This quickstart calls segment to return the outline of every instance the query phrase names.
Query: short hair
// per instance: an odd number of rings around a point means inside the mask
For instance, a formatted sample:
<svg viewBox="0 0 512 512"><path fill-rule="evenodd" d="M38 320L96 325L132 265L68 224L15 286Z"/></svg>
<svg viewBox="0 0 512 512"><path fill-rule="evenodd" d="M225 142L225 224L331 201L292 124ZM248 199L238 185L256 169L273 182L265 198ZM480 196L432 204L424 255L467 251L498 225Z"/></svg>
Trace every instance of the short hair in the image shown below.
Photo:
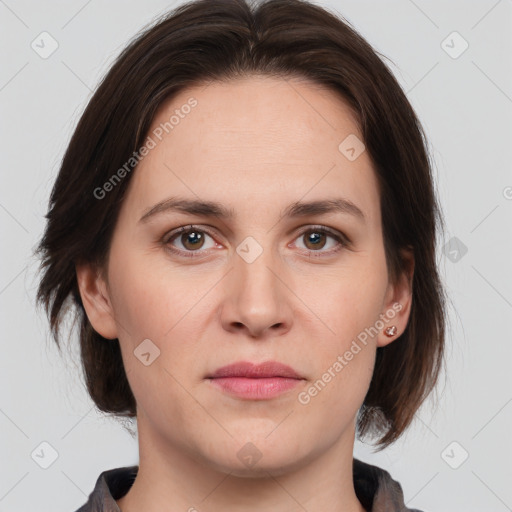
<svg viewBox="0 0 512 512"><path fill-rule="evenodd" d="M134 172L127 172L109 188L108 195L98 192L143 144L159 106L187 87L258 75L272 77L305 79L334 91L354 111L379 187L385 256L390 279L394 281L407 268L400 249L413 248L415 260L410 317L405 331L389 345L377 348L373 377L357 418L358 437L377 434L379 451L394 442L407 429L421 404L435 387L443 362L445 339L445 294L436 263L436 233L445 226L433 184L432 166L425 133L403 90L376 50L343 18L305 0L269 0L251 4L249 0L197 0L180 5L144 29L125 48L103 78L81 116L64 155L51 195L45 231L36 251L41 261L37 300L48 316L52 335L60 350L59 334L66 311L71 308L79 325L80 354L87 390L99 410L119 416L136 417L136 401L126 376L118 340L107 340L95 332L86 315L78 289L75 264L86 261L104 268L120 207Z"/></svg>

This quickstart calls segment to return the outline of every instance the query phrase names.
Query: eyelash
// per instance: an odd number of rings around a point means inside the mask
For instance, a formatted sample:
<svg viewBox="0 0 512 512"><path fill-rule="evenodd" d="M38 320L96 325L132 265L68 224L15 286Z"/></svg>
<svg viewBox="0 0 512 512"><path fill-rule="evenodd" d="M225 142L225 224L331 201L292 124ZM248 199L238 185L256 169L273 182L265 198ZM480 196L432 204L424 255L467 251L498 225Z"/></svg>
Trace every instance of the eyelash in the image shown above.
<svg viewBox="0 0 512 512"><path fill-rule="evenodd" d="M350 240L344 235L324 226L318 225L313 225L302 231L298 234L296 239L309 233L319 233L327 235L333 238L338 242L338 246L334 249L326 251L301 250L309 253L310 257L323 257L330 256L342 250L350 245ZM213 238L215 237L211 231L194 225L187 225L176 229L168 233L163 237L162 242L170 252L188 258L198 258L203 257L202 251L185 251L176 249L169 245L172 240L185 233L194 232L204 233Z"/></svg>

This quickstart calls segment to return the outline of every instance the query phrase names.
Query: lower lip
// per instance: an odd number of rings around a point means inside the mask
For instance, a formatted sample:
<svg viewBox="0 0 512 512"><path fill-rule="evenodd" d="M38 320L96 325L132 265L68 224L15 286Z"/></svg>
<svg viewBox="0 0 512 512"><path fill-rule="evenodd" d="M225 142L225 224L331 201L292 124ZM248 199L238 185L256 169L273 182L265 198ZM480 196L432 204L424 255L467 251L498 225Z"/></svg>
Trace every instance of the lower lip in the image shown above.
<svg viewBox="0 0 512 512"><path fill-rule="evenodd" d="M228 378L218 378L210 379L213 385L217 386L225 392L237 396L241 398L261 400L270 399L283 393L295 387L302 380L298 379L278 377L267 378L226 377Z"/></svg>

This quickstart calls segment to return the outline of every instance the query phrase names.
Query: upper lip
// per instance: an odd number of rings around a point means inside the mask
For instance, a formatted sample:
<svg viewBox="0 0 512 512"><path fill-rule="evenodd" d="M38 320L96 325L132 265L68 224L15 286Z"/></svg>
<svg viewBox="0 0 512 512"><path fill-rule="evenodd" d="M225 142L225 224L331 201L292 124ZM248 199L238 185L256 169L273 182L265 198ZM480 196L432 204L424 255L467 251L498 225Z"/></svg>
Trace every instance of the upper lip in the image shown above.
<svg viewBox="0 0 512 512"><path fill-rule="evenodd" d="M302 378L294 369L287 365L274 361L268 361L258 364L246 361L240 361L217 369L214 373L208 376L208 378L244 377L249 378L267 378L276 377L302 379Z"/></svg>

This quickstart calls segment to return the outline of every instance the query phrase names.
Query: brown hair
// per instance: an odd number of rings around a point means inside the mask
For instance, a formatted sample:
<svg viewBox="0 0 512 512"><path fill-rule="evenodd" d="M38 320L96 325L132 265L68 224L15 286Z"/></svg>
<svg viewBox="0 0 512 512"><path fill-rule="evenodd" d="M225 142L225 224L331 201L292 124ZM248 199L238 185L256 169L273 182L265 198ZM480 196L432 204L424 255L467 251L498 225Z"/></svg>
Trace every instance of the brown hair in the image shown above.
<svg viewBox="0 0 512 512"><path fill-rule="evenodd" d="M100 199L97 192L142 145L159 106L187 86L242 77L254 73L268 76L305 78L338 92L356 114L367 150L376 172L381 194L382 224L387 266L393 281L406 269L399 250L407 246L414 248L415 266L412 287L412 307L407 327L399 339L377 350L373 378L357 419L358 435L379 434L378 446L381 450L396 440L410 424L416 411L435 386L443 362L445 338L445 298L435 259L437 229L444 225L434 190L432 171L423 130L400 85L374 49L345 20L305 0L267 0L252 6L247 0L200 0L180 5L133 40L113 64L86 107L71 138L51 194L45 233L38 247L42 272L37 298L48 314L52 333L60 350L59 333L68 300L80 326L81 357L88 392L99 409L120 416L136 416L136 402L125 374L118 340L107 340L93 330L80 300L75 269L76 262L92 262L104 268L121 203L133 172L128 172Z"/></svg>

